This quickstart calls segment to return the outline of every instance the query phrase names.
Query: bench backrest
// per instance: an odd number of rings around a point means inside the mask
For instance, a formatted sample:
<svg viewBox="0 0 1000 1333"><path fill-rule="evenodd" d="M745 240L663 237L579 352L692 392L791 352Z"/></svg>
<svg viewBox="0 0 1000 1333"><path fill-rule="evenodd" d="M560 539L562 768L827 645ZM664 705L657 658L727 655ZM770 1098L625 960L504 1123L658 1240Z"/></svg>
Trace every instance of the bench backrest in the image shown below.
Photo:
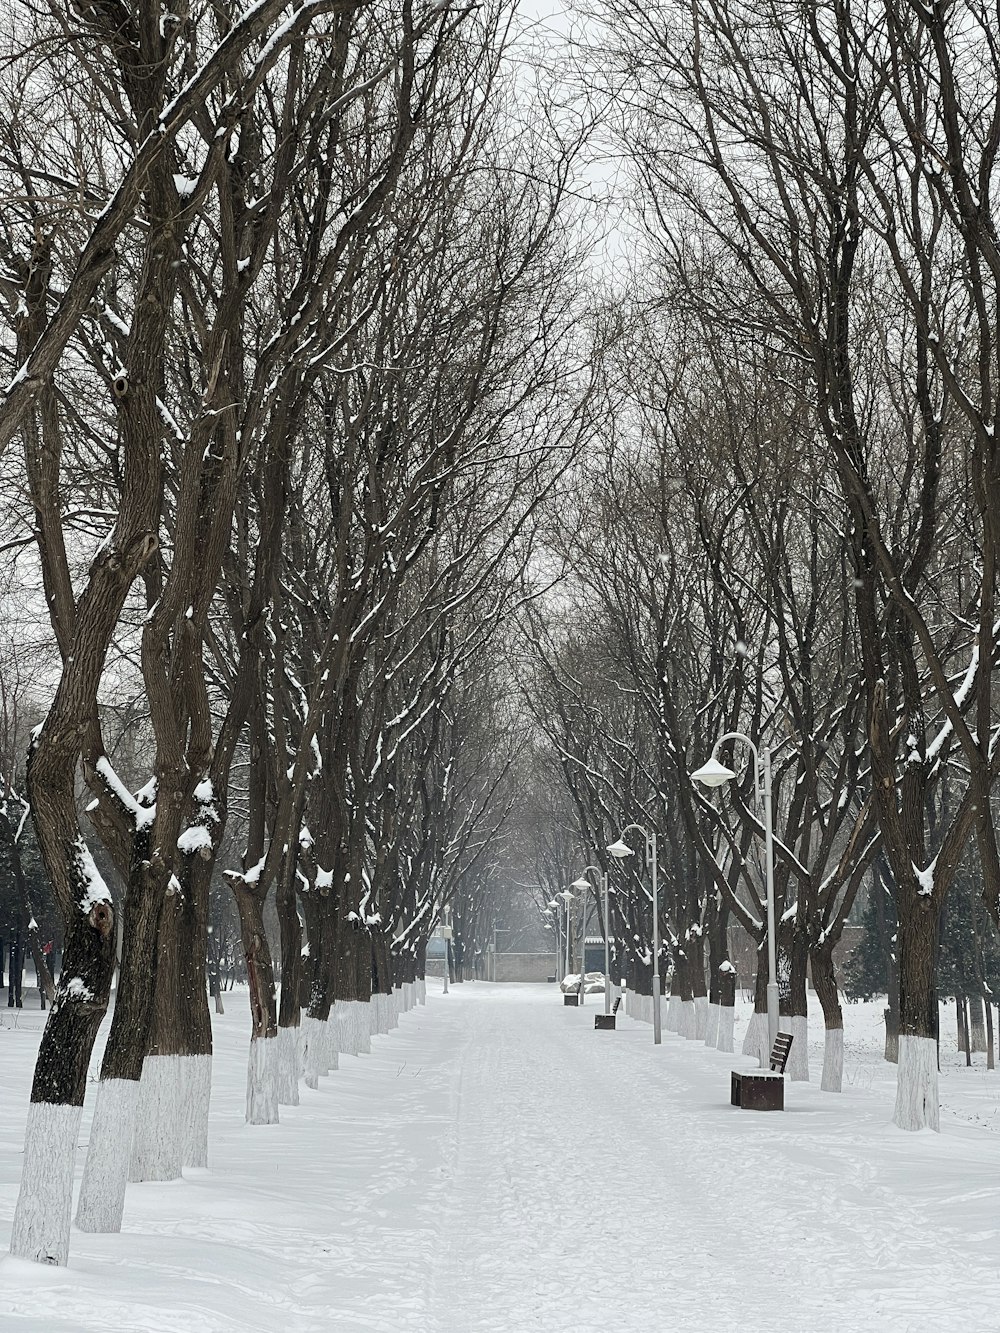
<svg viewBox="0 0 1000 1333"><path fill-rule="evenodd" d="M615 1000L612 1010L612 1014L617 1014L617 1012L621 1003L621 994Z"/></svg>
<svg viewBox="0 0 1000 1333"><path fill-rule="evenodd" d="M770 1069L775 1072L784 1073L793 1039L792 1035L788 1033L778 1033L769 1058Z"/></svg>

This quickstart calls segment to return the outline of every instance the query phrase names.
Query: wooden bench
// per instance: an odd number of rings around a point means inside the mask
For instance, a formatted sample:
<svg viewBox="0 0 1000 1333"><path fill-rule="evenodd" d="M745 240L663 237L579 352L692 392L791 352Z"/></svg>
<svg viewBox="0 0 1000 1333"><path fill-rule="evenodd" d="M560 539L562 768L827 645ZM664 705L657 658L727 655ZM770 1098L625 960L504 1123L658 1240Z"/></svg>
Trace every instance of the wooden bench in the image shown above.
<svg viewBox="0 0 1000 1333"><path fill-rule="evenodd" d="M615 1030L616 1022L616 1015L621 1002L621 995L619 995L615 1001L610 1014L595 1014L595 1030Z"/></svg>
<svg viewBox="0 0 1000 1333"><path fill-rule="evenodd" d="M779 1033L770 1054L768 1070L732 1071L731 1080L731 1104L743 1109L762 1110L784 1110L784 1073L793 1039L791 1034Z"/></svg>

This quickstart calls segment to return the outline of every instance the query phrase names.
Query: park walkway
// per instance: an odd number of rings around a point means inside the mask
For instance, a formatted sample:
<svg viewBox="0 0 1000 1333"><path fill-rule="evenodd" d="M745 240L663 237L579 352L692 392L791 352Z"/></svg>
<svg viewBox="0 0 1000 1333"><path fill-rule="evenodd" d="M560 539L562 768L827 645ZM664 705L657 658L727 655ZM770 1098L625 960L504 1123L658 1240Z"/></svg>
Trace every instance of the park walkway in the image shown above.
<svg viewBox="0 0 1000 1333"><path fill-rule="evenodd" d="M74 1234L68 1271L0 1261L5 1330L218 1333L252 1330L330 1333L710 1333L730 1327L750 1333L808 1329L810 1333L996 1333L1000 1328L1000 1291L995 1258L1000 1230L1000 1135L946 1117L944 1134L903 1135L890 1126L891 1105L881 1088L856 1086L833 1098L812 1085L789 1085L785 1114L755 1115L728 1106L728 1057L667 1033L657 1050L648 1027L620 1016L617 1033L594 1032L596 1006L564 1008L554 987L466 984L445 997L431 980L427 1005L402 1016L398 1030L374 1040L371 1057L349 1057L272 1127L250 1129L242 1122L247 1019L236 994L218 1024L210 1170L170 1184L129 1186L123 1233L113 1238ZM0 1129L0 1244L7 1248L34 1039L0 1031L0 1076L6 1114Z"/></svg>

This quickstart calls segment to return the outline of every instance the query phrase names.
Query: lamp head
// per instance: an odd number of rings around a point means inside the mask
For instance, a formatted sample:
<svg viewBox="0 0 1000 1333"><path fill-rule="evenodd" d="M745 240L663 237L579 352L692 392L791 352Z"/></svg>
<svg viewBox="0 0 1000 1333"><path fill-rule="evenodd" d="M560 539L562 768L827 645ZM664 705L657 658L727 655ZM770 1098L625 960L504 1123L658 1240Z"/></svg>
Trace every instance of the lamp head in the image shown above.
<svg viewBox="0 0 1000 1333"><path fill-rule="evenodd" d="M713 757L690 775L692 779L707 787L713 788L718 787L735 778L737 773L722 764Z"/></svg>
<svg viewBox="0 0 1000 1333"><path fill-rule="evenodd" d="M617 859L623 859L633 855L633 850L620 837L616 842L607 846L606 849L609 854Z"/></svg>
<svg viewBox="0 0 1000 1333"><path fill-rule="evenodd" d="M589 881L584 878L580 878L572 883L570 887L578 892L583 893L587 891L592 887Z"/></svg>

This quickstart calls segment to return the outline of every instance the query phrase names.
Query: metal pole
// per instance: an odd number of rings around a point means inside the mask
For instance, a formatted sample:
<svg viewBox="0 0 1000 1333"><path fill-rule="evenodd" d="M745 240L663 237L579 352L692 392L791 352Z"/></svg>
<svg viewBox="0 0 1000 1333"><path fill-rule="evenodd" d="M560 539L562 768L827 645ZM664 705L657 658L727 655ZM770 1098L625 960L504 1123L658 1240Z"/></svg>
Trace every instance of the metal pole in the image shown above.
<svg viewBox="0 0 1000 1333"><path fill-rule="evenodd" d="M647 850L651 858L651 871L653 914L653 1012L654 1044L661 1044L661 1020L659 958L657 854L657 843L655 829L649 835Z"/></svg>
<svg viewBox="0 0 1000 1333"><path fill-rule="evenodd" d="M579 1004L583 1006L585 997L585 972L586 922L587 896L585 890L582 894L581 913L580 956L580 977Z"/></svg>
<svg viewBox="0 0 1000 1333"><path fill-rule="evenodd" d="M779 998L776 974L776 938L774 904L774 883L771 770L770 753L769 747L763 747L763 798L765 822L768 956L767 1015L769 1049L773 1047L778 1032L779 1020Z"/></svg>
<svg viewBox="0 0 1000 1333"><path fill-rule="evenodd" d="M605 962L605 1015L611 1015L611 989L609 935L609 920L608 909L609 905L608 882L608 875L602 872L603 886L604 910Z"/></svg>
<svg viewBox="0 0 1000 1333"><path fill-rule="evenodd" d="M449 965L450 943L446 938L445 941L444 972L444 984L443 993L447 994L449 990Z"/></svg>
<svg viewBox="0 0 1000 1333"><path fill-rule="evenodd" d="M497 929L494 925L493 932L493 982L496 983L497 977Z"/></svg>
<svg viewBox="0 0 1000 1333"><path fill-rule="evenodd" d="M571 933L570 910L569 902L564 900L566 916L565 925L565 969L564 976L571 972Z"/></svg>

